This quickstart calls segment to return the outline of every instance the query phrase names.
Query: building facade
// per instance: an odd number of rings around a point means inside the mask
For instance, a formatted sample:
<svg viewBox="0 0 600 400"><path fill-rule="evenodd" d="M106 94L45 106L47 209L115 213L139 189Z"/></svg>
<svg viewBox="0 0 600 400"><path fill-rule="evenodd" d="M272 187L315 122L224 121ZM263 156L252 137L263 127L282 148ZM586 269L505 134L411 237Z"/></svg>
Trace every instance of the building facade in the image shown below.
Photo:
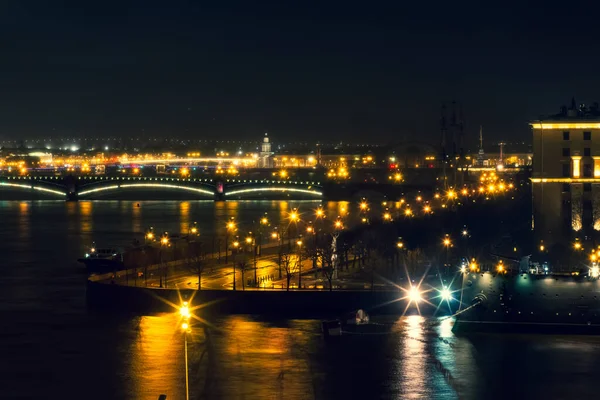
<svg viewBox="0 0 600 400"><path fill-rule="evenodd" d="M576 106L573 100L570 108L562 107L561 113L530 122L533 132L533 173L532 178L533 224L536 240L549 244L564 240L595 238L600 230L600 109L596 103L592 107Z"/></svg>
<svg viewBox="0 0 600 400"><path fill-rule="evenodd" d="M271 148L271 144L268 137L266 132L261 145L261 150L259 155L259 159L258 166L261 168L273 168L272 157L273 153Z"/></svg>

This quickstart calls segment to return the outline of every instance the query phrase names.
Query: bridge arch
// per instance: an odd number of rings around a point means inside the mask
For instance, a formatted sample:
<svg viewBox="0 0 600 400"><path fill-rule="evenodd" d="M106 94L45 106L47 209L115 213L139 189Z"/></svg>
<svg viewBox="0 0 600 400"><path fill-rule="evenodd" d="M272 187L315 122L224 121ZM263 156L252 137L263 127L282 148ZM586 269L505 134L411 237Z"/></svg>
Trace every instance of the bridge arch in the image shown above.
<svg viewBox="0 0 600 400"><path fill-rule="evenodd" d="M268 179L228 179L225 184L224 198L229 199L247 199L266 198L271 199L285 197L303 198L313 200L323 198L323 191L320 186L320 182L306 181L272 180Z"/></svg>
<svg viewBox="0 0 600 400"><path fill-rule="evenodd" d="M60 188L49 188L39 184L28 182L0 181L0 189L5 189L19 191L27 191L31 193L35 198L40 197L48 197L56 199L66 199L66 194L64 188L61 191Z"/></svg>
<svg viewBox="0 0 600 400"><path fill-rule="evenodd" d="M78 198L83 199L107 195L113 192L123 192L131 190L148 190L153 192L160 191L185 193L206 199L214 197L214 190L209 190L206 188L183 184L179 184L168 182L133 181L129 182L117 181L103 181L103 184L97 184L81 186L78 192Z"/></svg>

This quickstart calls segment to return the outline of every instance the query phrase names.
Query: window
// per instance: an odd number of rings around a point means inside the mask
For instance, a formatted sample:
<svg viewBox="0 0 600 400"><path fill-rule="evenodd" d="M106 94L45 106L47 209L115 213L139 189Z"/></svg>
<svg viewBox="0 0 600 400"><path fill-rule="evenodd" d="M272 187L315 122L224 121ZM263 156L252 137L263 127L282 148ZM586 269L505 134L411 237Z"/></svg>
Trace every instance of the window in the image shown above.
<svg viewBox="0 0 600 400"><path fill-rule="evenodd" d="M565 177L570 177L570 165L568 164L563 164L562 167L562 176Z"/></svg>
<svg viewBox="0 0 600 400"><path fill-rule="evenodd" d="M570 140L570 136L568 131L564 131L563 134L563 140Z"/></svg>
<svg viewBox="0 0 600 400"><path fill-rule="evenodd" d="M583 188L584 191L587 192L591 192L592 190L592 184L590 183L584 183Z"/></svg>
<svg viewBox="0 0 600 400"><path fill-rule="evenodd" d="M565 192L570 192L570 184L568 183L563 183L562 187L562 191Z"/></svg>
<svg viewBox="0 0 600 400"><path fill-rule="evenodd" d="M591 149L589 148L584 148L584 156L588 157L591 156Z"/></svg>
<svg viewBox="0 0 600 400"><path fill-rule="evenodd" d="M591 164L584 164L583 169L583 174L584 178L591 178L593 173L593 165Z"/></svg>
<svg viewBox="0 0 600 400"><path fill-rule="evenodd" d="M563 148L562 151L562 156L565 157L570 157L570 148Z"/></svg>
<svg viewBox="0 0 600 400"><path fill-rule="evenodd" d="M586 140L591 140L591 132L587 131L586 133L584 130L583 135L583 139Z"/></svg>

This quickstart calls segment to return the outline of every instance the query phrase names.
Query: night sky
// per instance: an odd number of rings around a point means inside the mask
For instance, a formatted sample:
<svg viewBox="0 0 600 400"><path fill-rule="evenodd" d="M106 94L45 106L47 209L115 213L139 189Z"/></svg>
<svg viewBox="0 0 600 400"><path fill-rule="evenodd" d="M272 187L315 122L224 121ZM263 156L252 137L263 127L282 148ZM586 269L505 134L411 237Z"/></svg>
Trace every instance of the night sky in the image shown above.
<svg viewBox="0 0 600 400"><path fill-rule="evenodd" d="M441 102L462 101L471 148L482 123L486 140L529 141L528 119L557 111L573 97L582 102L600 101L600 65L598 7L577 3L539 3L537 7L525 2L509 7L507 3L423 2L330 2L326 5L304 2L279 2L256 4L251 1L184 2L180 1L3 1L0 6L0 138L59 136L173 136L204 139L257 139L267 130L275 141L317 140L375 142L410 140L438 141Z"/></svg>

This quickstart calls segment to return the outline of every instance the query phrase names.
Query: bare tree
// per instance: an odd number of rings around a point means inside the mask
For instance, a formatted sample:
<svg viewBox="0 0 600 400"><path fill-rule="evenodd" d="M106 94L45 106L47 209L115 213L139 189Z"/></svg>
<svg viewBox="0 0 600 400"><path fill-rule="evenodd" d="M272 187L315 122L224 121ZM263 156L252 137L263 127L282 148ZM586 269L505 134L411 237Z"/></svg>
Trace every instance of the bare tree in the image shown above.
<svg viewBox="0 0 600 400"><path fill-rule="evenodd" d="M287 251L281 252L281 257L280 268L284 268L283 269L286 275L286 279L287 283L286 290L289 291L290 287L290 283L294 275L298 270L298 265L297 261L291 253Z"/></svg>
<svg viewBox="0 0 600 400"><path fill-rule="evenodd" d="M242 289L244 292L245 288L245 279L244 274L246 270L251 268L251 263L249 258L247 254L239 254L237 258L236 262L240 271L241 271Z"/></svg>
<svg viewBox="0 0 600 400"><path fill-rule="evenodd" d="M322 268L321 269L323 276L327 279L329 286L329 291L332 291L333 285L333 279L335 276L335 267L333 264L333 250L331 245L326 245L318 248L318 257L321 261Z"/></svg>
<svg viewBox="0 0 600 400"><path fill-rule="evenodd" d="M201 283L202 274L206 267L208 263L206 259L206 255L203 249L203 242L190 242L187 248L188 254L188 266L191 271L197 274L198 278L198 290L202 290Z"/></svg>

